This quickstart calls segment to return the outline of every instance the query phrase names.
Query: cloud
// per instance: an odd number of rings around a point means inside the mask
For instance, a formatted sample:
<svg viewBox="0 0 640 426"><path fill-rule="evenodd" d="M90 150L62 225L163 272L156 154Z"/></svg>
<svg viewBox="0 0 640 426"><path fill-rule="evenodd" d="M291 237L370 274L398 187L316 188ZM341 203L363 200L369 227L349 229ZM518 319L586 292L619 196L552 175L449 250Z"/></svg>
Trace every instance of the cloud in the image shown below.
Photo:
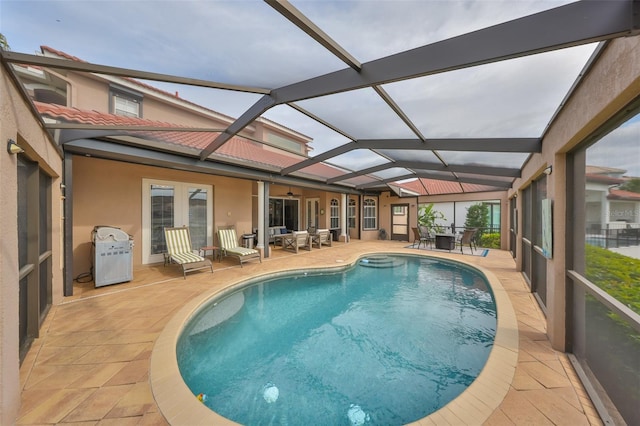
<svg viewBox="0 0 640 426"><path fill-rule="evenodd" d="M587 149L587 164L595 166L609 167L622 169L626 171L625 175L629 176L640 177L640 114L637 114Z"/></svg>
<svg viewBox="0 0 640 426"><path fill-rule="evenodd" d="M336 41L360 61L365 62L449 38L572 2L570 1L516 1L512 0L468 1L401 0L387 1L370 0L354 1L324 1L293 1L292 3Z"/></svg>
<svg viewBox="0 0 640 426"><path fill-rule="evenodd" d="M45 44L90 62L210 80L225 83L274 88L347 67L263 1L128 1L2 0L2 31L14 51L31 53ZM426 137L482 137L539 136L590 53L591 45L386 85L386 89ZM386 1L367 0L359 1L293 1L294 5L361 62L365 62L564 4L570 1ZM409 137L415 136L370 88L304 101L301 105L358 138ZM239 116L258 99L257 95L152 83L171 92L178 90L182 97L233 117ZM347 139L285 105L267 111L266 117L313 138L314 155L345 143ZM357 153L365 164L367 154Z"/></svg>

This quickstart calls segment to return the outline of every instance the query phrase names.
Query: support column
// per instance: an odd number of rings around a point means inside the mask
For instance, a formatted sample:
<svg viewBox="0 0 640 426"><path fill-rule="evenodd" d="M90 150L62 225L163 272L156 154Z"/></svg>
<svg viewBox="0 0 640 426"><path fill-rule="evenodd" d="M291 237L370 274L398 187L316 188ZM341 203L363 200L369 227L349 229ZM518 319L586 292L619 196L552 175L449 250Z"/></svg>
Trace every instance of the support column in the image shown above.
<svg viewBox="0 0 640 426"><path fill-rule="evenodd" d="M341 196L341 209L342 211L340 216L341 218L341 234L340 238L343 242L347 242L349 240L347 232L348 232L347 225L347 221L348 203L347 194L342 193Z"/></svg>
<svg viewBox="0 0 640 426"><path fill-rule="evenodd" d="M260 231L259 231L263 238L263 257L266 258L270 257L270 251L271 247L269 243L269 205L270 183L266 182L263 182L262 191L259 191L259 194L262 194L263 199L261 201L259 195L259 207L262 211L262 219L259 225L261 227Z"/></svg>
<svg viewBox="0 0 640 426"><path fill-rule="evenodd" d="M257 239L258 239L256 249L262 252L264 249L264 200L264 182L258 180L257 184L258 206L258 217L257 226L258 224Z"/></svg>

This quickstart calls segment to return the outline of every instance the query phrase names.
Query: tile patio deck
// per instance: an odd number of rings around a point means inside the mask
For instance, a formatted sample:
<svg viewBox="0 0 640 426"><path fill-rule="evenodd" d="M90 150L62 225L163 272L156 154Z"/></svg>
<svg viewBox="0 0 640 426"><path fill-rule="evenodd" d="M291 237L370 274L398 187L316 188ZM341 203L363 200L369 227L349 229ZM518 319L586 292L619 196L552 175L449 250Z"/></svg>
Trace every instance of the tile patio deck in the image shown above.
<svg viewBox="0 0 640 426"><path fill-rule="evenodd" d="M22 405L17 424L24 425L67 424L82 425L168 425L155 402L149 382L149 364L154 343L167 323L185 303L197 296L216 287L223 288L227 282L260 273L281 271L290 268L319 267L354 262L360 254L389 250L412 253L417 250L404 248L407 242L375 241L369 242L353 241L297 254L274 250L273 256L262 263L249 262L242 269L233 258L214 263L214 274L204 271L190 273L185 281L178 267L158 265L136 269L133 282L94 289L92 284L77 284L73 297L66 298L63 303L52 307L41 329L41 337L34 342L21 368ZM519 330L519 353L514 377L506 396L484 423L488 425L598 425L602 423L565 354L553 350L546 336L544 318L520 273L516 271L510 253L492 249L486 257L464 255L464 261L488 269L500 280L510 299L516 314ZM463 419L442 416L435 424L473 424ZM461 259L461 254L445 254L439 256ZM418 424L434 424L432 419Z"/></svg>

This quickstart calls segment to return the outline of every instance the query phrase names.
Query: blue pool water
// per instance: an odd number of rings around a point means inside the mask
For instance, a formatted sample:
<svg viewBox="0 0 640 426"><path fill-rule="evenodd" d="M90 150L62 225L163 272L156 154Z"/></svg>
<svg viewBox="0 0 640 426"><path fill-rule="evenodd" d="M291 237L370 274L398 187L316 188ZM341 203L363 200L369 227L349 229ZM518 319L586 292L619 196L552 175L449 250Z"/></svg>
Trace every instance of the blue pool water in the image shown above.
<svg viewBox="0 0 640 426"><path fill-rule="evenodd" d="M179 340L177 355L180 371L194 396L202 394L206 405L221 415L245 425L314 425L405 424L423 417L437 410L459 395L477 376L485 364L495 337L496 313L494 299L485 278L475 270L456 263L408 256L378 257L362 259L357 266L338 273L303 273L254 283L220 300L212 301L189 321Z"/></svg>

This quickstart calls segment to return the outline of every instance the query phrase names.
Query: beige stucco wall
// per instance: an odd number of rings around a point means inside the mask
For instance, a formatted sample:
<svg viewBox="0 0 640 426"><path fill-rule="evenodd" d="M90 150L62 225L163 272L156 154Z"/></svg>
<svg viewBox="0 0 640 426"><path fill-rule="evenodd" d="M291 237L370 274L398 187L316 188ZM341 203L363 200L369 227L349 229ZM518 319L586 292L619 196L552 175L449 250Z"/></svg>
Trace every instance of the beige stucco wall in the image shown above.
<svg viewBox="0 0 640 426"><path fill-rule="evenodd" d="M215 114L182 98L185 102L181 104L171 93L163 93L141 87L131 83L122 81L122 86L143 94L142 108L143 118L183 126L199 127L215 129L224 129L232 123L233 119L222 114ZM72 72L68 72L63 76L69 83L68 88L70 95L70 106L85 110L92 110L104 113L109 113L109 84L119 85L101 77ZM255 138L261 138L269 134L276 135L283 138L297 141L304 145L301 152L306 152L308 139L303 136L288 129L259 122L248 126L242 130L240 134Z"/></svg>
<svg viewBox="0 0 640 426"><path fill-rule="evenodd" d="M214 225L214 233L218 226L235 225L238 233L249 232L252 228L252 181L145 166L81 156L73 156L73 243L74 277L90 270L91 232L96 225L105 225L119 227L134 237L134 268L142 265L142 182L144 178L213 185L213 215L210 219Z"/></svg>
<svg viewBox="0 0 640 426"><path fill-rule="evenodd" d="M59 188L62 165L62 159L39 125L23 99L13 85L4 67L0 67L0 139L2 146L0 150L0 203L2 210L0 217L0 416L0 424L7 425L14 424L20 404L19 361L19 288L17 214L17 155L10 155L5 148L8 139L14 139L26 152L20 155L38 163L52 178L52 270L53 302L57 303L61 300L62 288L61 196Z"/></svg>
<svg viewBox="0 0 640 426"><path fill-rule="evenodd" d="M553 172L548 178L548 197L553 200L553 258L547 262L547 310L548 332L553 348L565 351L566 333L566 267L567 263L566 250L566 238L574 233L570 223L566 223L567 211L567 175L566 153L577 146L588 136L602 126L615 114L640 95L640 36L612 40L602 53L600 58L588 73L549 129L543 141L542 153L533 155L523 169L522 177L516 180L513 187L515 191L520 191L541 175L542 171L550 164L553 168ZM522 220L520 220L517 244L519 248L522 243ZM517 265L521 267L520 250L518 249ZM518 199L518 210L523 207Z"/></svg>

